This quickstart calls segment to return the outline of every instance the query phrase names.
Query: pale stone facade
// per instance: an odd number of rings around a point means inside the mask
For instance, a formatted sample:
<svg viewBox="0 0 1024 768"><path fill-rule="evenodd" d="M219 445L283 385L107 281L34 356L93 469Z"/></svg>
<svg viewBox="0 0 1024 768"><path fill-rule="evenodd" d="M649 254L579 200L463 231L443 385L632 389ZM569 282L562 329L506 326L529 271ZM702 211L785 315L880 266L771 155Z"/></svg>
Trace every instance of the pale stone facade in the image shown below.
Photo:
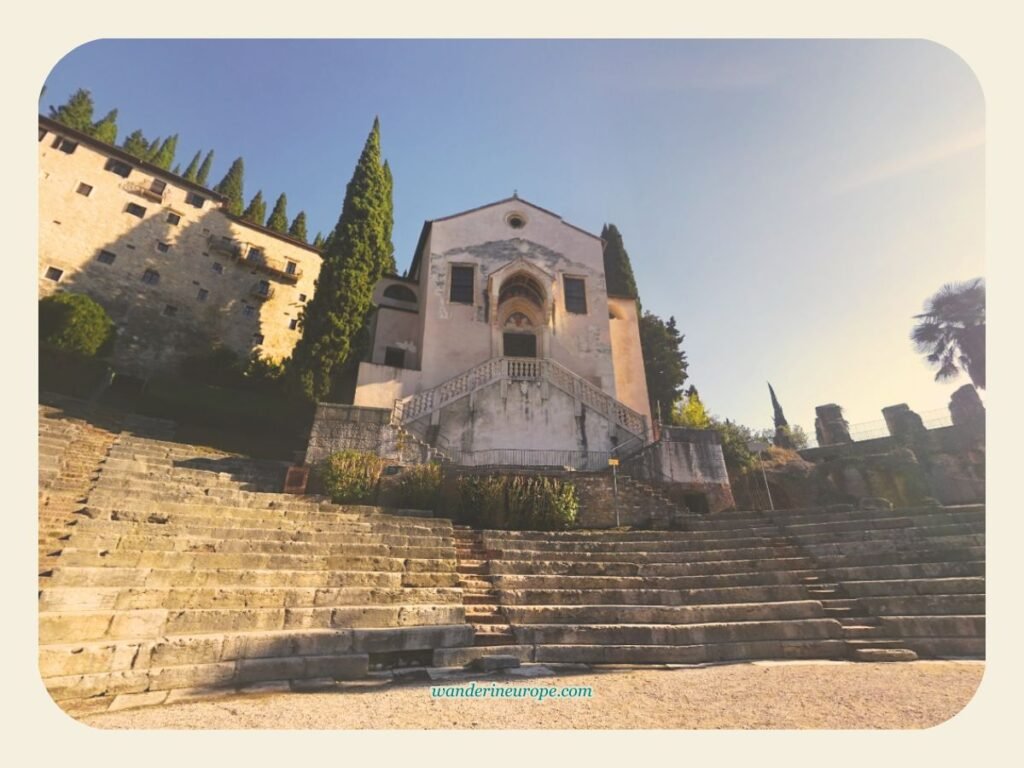
<svg viewBox="0 0 1024 768"><path fill-rule="evenodd" d="M120 371L141 374L174 367L181 358L215 340L246 357L254 350L271 360L287 357L300 336L296 321L305 302L312 298L321 262L317 249L289 237L228 215L218 194L43 117L39 119L39 296L63 290L86 293L103 305L120 328L114 361Z"/></svg>

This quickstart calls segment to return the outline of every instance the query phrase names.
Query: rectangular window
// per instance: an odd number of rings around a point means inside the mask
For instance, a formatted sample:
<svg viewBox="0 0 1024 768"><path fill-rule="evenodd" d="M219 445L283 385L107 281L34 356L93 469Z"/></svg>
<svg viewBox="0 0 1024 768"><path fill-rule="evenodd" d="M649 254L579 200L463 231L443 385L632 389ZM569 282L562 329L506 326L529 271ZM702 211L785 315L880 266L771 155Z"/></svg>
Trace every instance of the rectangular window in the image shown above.
<svg viewBox="0 0 1024 768"><path fill-rule="evenodd" d="M296 330L298 326L298 321L296 318L292 318L289 322L289 329L292 330Z"/></svg>
<svg viewBox="0 0 1024 768"><path fill-rule="evenodd" d="M116 258L116 254L112 252L104 250L101 250L97 257L97 261L104 264L108 265L113 264Z"/></svg>
<svg viewBox="0 0 1024 768"><path fill-rule="evenodd" d="M212 264L212 269L215 273L219 274L223 274L223 265L217 261Z"/></svg>
<svg viewBox="0 0 1024 768"><path fill-rule="evenodd" d="M260 280L258 284L257 292L262 296L270 296L271 291L271 287L269 282L264 280Z"/></svg>
<svg viewBox="0 0 1024 768"><path fill-rule="evenodd" d="M45 277L50 280L55 282L59 282L63 274L63 270L56 268L52 267L48 267L45 273Z"/></svg>
<svg viewBox="0 0 1024 768"><path fill-rule="evenodd" d="M181 218L179 214L172 212L168 212L166 220L171 225L176 225L180 224Z"/></svg>
<svg viewBox="0 0 1024 768"><path fill-rule="evenodd" d="M105 164L104 169L110 172L125 178L129 176L132 170L132 166L129 164L111 157Z"/></svg>
<svg viewBox="0 0 1024 768"><path fill-rule="evenodd" d="M387 347L385 351L385 358L384 365L400 368L404 368L405 350L393 347Z"/></svg>
<svg viewBox="0 0 1024 768"><path fill-rule="evenodd" d="M300 293L298 297L298 301L301 303L305 303L307 300L307 295L303 293Z"/></svg>
<svg viewBox="0 0 1024 768"><path fill-rule="evenodd" d="M244 317L252 317L256 315L255 307L251 305L247 304L243 304L242 309L242 313Z"/></svg>
<svg viewBox="0 0 1024 768"><path fill-rule="evenodd" d="M186 197L186 203L196 208L202 208L206 202L206 198L194 192L189 192Z"/></svg>
<svg viewBox="0 0 1024 768"><path fill-rule="evenodd" d="M259 345L264 342L264 335L256 332L253 336L253 340L254 344Z"/></svg>
<svg viewBox="0 0 1024 768"><path fill-rule="evenodd" d="M149 285L155 285L159 283L160 277L159 273L157 271L150 269L146 269L141 279L143 282Z"/></svg>
<svg viewBox="0 0 1024 768"><path fill-rule="evenodd" d="M163 314L166 316L172 317L176 315L179 307L172 305L167 305L164 307Z"/></svg>
<svg viewBox="0 0 1024 768"><path fill-rule="evenodd" d="M286 274L296 274L297 266L298 266L296 262L289 260L286 263Z"/></svg>
<svg viewBox="0 0 1024 768"><path fill-rule="evenodd" d="M250 247L247 254L247 260L258 264L263 263L264 257L263 251L261 249L254 247Z"/></svg>
<svg viewBox="0 0 1024 768"><path fill-rule="evenodd" d="M564 281L565 299L566 311L570 313L581 314L586 314L587 310L585 284L585 280L581 278L576 278L565 276Z"/></svg>
<svg viewBox="0 0 1024 768"><path fill-rule="evenodd" d="M451 267L450 282L450 302L457 303L473 304L474 280L474 267L470 266L458 266L454 265Z"/></svg>
<svg viewBox="0 0 1024 768"><path fill-rule="evenodd" d="M163 195L166 188L166 182L162 180L157 179L153 179L150 185L150 191L155 194L159 195Z"/></svg>
<svg viewBox="0 0 1024 768"><path fill-rule="evenodd" d="M52 145L52 147L61 151L67 154L72 154L77 149L78 143L60 136L57 136Z"/></svg>
<svg viewBox="0 0 1024 768"><path fill-rule="evenodd" d="M208 297L209 293L208 289L200 288L197 293L197 300L201 302L205 302Z"/></svg>
<svg viewBox="0 0 1024 768"><path fill-rule="evenodd" d="M169 251L171 247L169 243L163 242L157 242L156 247L159 252L164 253Z"/></svg>
<svg viewBox="0 0 1024 768"><path fill-rule="evenodd" d="M143 218L146 212L146 208L134 203L130 203L125 207L125 212L137 217Z"/></svg>
<svg viewBox="0 0 1024 768"><path fill-rule="evenodd" d="M76 190L78 194L88 197L91 193L93 191L93 187L91 185L84 183L79 183L77 190Z"/></svg>

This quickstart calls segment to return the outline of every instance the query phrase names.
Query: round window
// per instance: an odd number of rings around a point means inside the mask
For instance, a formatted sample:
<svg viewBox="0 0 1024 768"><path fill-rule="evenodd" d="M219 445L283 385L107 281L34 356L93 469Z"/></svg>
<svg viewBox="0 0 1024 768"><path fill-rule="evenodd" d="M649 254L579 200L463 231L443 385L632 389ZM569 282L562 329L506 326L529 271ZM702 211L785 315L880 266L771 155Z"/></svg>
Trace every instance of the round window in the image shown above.
<svg viewBox="0 0 1024 768"><path fill-rule="evenodd" d="M520 229L524 227L526 223L525 217L519 213L514 212L507 215L505 220L508 225L514 229Z"/></svg>

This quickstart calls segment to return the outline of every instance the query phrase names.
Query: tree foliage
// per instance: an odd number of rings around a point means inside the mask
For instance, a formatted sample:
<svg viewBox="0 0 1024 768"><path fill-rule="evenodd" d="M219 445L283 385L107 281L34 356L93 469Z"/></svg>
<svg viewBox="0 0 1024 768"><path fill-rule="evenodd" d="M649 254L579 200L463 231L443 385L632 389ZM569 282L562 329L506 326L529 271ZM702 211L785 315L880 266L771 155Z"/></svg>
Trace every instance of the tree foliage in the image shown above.
<svg viewBox="0 0 1024 768"><path fill-rule="evenodd" d="M207 185L212 166L214 151L211 149L204 158L200 166L195 178L196 183L203 186Z"/></svg>
<svg viewBox="0 0 1024 768"><path fill-rule="evenodd" d="M609 295L633 297L637 299L639 308L639 296L629 256L624 246L622 236L614 224L605 224L601 233L601 238L605 241L604 250L604 266L607 290Z"/></svg>
<svg viewBox="0 0 1024 768"><path fill-rule="evenodd" d="M283 234L287 232L288 227L287 210L287 200L286 196L283 192L277 199L269 218L266 223L267 228Z"/></svg>
<svg viewBox="0 0 1024 768"><path fill-rule="evenodd" d="M122 149L126 152L140 159L144 159L148 155L149 147L149 142L145 137L141 129L137 129L128 135L122 145Z"/></svg>
<svg viewBox="0 0 1024 768"><path fill-rule="evenodd" d="M292 222L288 230L288 234L293 237L304 242L308 242L307 225L307 219L304 211L300 211Z"/></svg>
<svg viewBox="0 0 1024 768"><path fill-rule="evenodd" d="M262 195L262 190L259 190L249 203L242 215L243 218L259 226L263 226L266 218L266 203Z"/></svg>
<svg viewBox="0 0 1024 768"><path fill-rule="evenodd" d="M198 150L195 154L189 164L186 168L183 177L187 180L195 182L197 180L197 176L202 150Z"/></svg>
<svg viewBox="0 0 1024 768"><path fill-rule="evenodd" d="M112 343L115 333L115 325L103 307L86 295L77 293L58 293L39 300L39 319L40 341L44 344L86 357L93 357L105 350Z"/></svg>
<svg viewBox="0 0 1024 768"><path fill-rule="evenodd" d="M947 284L927 300L924 312L913 317L917 322L911 333L911 338L918 351L926 356L928 363L938 368L934 380L941 381L953 378L962 372L967 373L975 387L985 388L985 287L982 277L965 282Z"/></svg>
<svg viewBox="0 0 1024 768"><path fill-rule="evenodd" d="M312 244L314 248L323 249L324 245L324 238L321 232L317 232L317 233Z"/></svg>
<svg viewBox="0 0 1024 768"><path fill-rule="evenodd" d="M49 117L72 129L92 136L94 126L93 121L94 105L90 90L78 89L69 99L66 103L56 108L51 106Z"/></svg>
<svg viewBox="0 0 1024 768"><path fill-rule="evenodd" d="M91 135L96 139L112 146L116 144L118 130L116 122L118 113L118 109L113 109L93 125L91 131Z"/></svg>
<svg viewBox="0 0 1024 768"><path fill-rule="evenodd" d="M175 157L178 140L178 135L174 134L163 141L151 159L151 162L158 167L166 170L170 169Z"/></svg>
<svg viewBox="0 0 1024 768"><path fill-rule="evenodd" d="M677 329L674 316L666 322L652 313L644 312L639 324L640 338L649 397L654 418L671 419L675 404L682 392L687 376L688 361L681 345L684 337Z"/></svg>
<svg viewBox="0 0 1024 768"><path fill-rule="evenodd" d="M214 191L226 197L226 209L230 213L239 217L243 211L244 160L240 157L235 159L228 171L219 183L214 187Z"/></svg>
<svg viewBox="0 0 1024 768"><path fill-rule="evenodd" d="M677 402L673 412L672 425L698 429L706 429L710 427L712 420L699 396L697 389L691 385L681 399Z"/></svg>
<svg viewBox="0 0 1024 768"><path fill-rule="evenodd" d="M381 157L379 120L375 120L347 188L341 213L323 260L314 297L303 309L299 324L302 334L291 359L291 373L309 399L324 399L336 389L341 369L352 353L354 340L364 324L371 305L373 287L393 261L390 187Z"/></svg>

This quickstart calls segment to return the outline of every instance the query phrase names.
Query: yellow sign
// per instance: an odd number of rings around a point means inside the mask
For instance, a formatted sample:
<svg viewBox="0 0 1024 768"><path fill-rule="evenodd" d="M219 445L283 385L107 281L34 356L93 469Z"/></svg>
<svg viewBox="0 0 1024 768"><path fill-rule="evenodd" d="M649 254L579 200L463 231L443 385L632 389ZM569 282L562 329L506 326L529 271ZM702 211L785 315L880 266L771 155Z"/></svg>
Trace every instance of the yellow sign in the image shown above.
<svg viewBox="0 0 1024 768"><path fill-rule="evenodd" d="M619 464L619 459L615 458L612 458L608 459L608 465L611 466L618 466Z"/></svg>

